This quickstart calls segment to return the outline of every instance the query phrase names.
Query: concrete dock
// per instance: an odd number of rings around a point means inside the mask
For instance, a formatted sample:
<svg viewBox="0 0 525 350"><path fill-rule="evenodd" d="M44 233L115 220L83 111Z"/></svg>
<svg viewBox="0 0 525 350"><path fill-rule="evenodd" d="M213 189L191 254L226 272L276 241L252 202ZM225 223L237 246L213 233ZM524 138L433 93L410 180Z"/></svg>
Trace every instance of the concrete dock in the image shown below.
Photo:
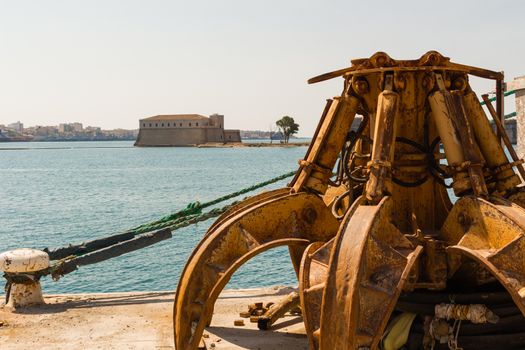
<svg viewBox="0 0 525 350"><path fill-rule="evenodd" d="M0 306L0 349L127 349L174 349L173 339L172 315L174 292L130 292L124 293L79 294L45 295L46 305L20 309L12 312ZM223 292L217 302L211 326L206 329L204 340L207 349L256 349L260 350L281 349L308 349L307 342L301 316L286 316L275 324L272 330L262 331L257 329L257 325L244 318L245 326L234 326L234 320L240 319L239 312L247 310L247 305L256 302L274 302L291 291L290 287L273 287L261 289L227 290Z"/></svg>

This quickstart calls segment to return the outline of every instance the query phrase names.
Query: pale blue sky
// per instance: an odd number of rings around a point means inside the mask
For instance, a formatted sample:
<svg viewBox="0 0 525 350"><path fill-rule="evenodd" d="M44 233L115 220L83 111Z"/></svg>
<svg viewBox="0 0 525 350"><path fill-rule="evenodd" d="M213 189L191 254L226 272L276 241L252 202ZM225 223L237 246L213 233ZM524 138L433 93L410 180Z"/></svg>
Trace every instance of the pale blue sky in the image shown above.
<svg viewBox="0 0 525 350"><path fill-rule="evenodd" d="M351 58L368 57L376 51L385 51L395 58L404 59L417 58L430 49L438 50L458 62L506 72L507 80L525 73L525 1L519 1L317 1L138 1L124 0L84 1L64 0L0 1L0 124L21 120L27 125L51 125L72 120L108 128L138 128L138 118L159 114L190 113L210 114L216 112L226 115L226 128L265 129L282 115L291 115L301 126L301 135L312 135L326 99L340 93L342 83L340 79L314 85L305 84L309 77L347 66ZM493 85L476 81L472 84L479 94L491 90Z"/></svg>

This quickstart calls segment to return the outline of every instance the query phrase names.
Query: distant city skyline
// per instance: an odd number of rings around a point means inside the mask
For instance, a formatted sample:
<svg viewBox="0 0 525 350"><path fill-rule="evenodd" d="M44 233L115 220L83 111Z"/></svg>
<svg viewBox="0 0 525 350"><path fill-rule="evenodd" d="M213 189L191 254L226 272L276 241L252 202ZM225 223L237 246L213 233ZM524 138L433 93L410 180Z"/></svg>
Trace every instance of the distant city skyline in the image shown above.
<svg viewBox="0 0 525 350"><path fill-rule="evenodd" d="M106 129L137 129L139 119L160 114L196 113L205 115L224 114L227 119L227 128L268 130L282 115L291 115L300 125L299 136L312 136L326 99L338 95L342 88L342 79L337 79L314 85L307 85L306 80L313 76L347 66L351 58L368 57L377 51L384 51L397 59L413 59L434 48L457 62L505 72L508 81L525 74L524 47L520 45L525 31L524 11L525 2L495 1L441 1L438 7L414 0L402 2L377 1L373 3L341 1L206 1L196 2L178 1L98 0L69 2L56 0L40 1L20 0L15 2L0 0L0 96L0 125L19 121L27 125L56 125L73 120L88 125L96 125ZM473 88L481 94L494 88L491 82L472 79ZM514 110L513 99L508 99L507 111Z"/></svg>
<svg viewBox="0 0 525 350"><path fill-rule="evenodd" d="M96 126L85 126L80 122L62 123L55 125L47 125L27 126L20 121L5 125L0 123L0 142L33 141L99 141L122 140L135 140L138 132L138 129L115 129L105 130Z"/></svg>
<svg viewBox="0 0 525 350"><path fill-rule="evenodd" d="M121 140L136 140L140 128L130 129L117 128L113 129L102 129L101 127L89 125L86 126L79 122L61 123L57 125L46 125L26 126L21 120L13 123L5 124L0 123L0 142L17 141L98 141ZM282 134L277 130L270 131L264 130L224 130L224 137L231 140L232 132L236 133L238 139L264 139L281 140ZM170 128L169 121L166 127ZM297 138L294 134L291 138ZM238 142L236 138L232 142ZM194 126L198 127L198 123ZM154 125L157 127L162 125Z"/></svg>
<svg viewBox="0 0 525 350"><path fill-rule="evenodd" d="M86 128L96 128L101 129L101 127L94 125L85 124L81 122L76 121L70 122L63 122L56 124L52 124L48 125L44 124L29 125L25 124L23 120L16 120L18 121L5 123L0 121L0 127L3 126L9 129L15 130L21 132L25 129L32 129L40 127L53 127L62 132L66 131L65 128L71 128L71 131L81 131ZM140 128L136 127L137 128L131 128L128 130L137 130ZM112 128L115 129L125 129L123 128ZM107 130L112 130L111 128Z"/></svg>

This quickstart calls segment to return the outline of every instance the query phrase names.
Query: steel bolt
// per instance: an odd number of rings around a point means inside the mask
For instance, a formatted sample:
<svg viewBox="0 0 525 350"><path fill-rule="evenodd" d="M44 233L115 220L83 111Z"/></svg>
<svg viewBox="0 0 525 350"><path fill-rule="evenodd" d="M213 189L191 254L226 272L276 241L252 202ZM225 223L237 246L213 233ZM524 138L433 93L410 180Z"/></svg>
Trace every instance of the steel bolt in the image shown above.
<svg viewBox="0 0 525 350"><path fill-rule="evenodd" d="M358 95L362 95L366 94L369 90L369 86L368 81L364 78L358 78L353 80L352 85L354 90Z"/></svg>

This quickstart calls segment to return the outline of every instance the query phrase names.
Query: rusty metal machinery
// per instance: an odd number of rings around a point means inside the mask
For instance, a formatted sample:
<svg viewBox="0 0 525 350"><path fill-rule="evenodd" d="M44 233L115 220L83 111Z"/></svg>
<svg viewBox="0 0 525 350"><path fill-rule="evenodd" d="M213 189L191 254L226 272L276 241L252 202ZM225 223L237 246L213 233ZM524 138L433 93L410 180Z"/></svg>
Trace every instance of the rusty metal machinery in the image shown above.
<svg viewBox="0 0 525 350"><path fill-rule="evenodd" d="M250 258L268 249L287 245L298 277L300 302L310 349L474 349L525 348L525 208L525 193L515 169L523 170L519 159L508 159L501 144L469 83L469 75L495 80L500 88L504 77L501 73L454 63L434 50L415 60L395 60L380 51L367 59L353 60L351 67L312 78L310 83L338 77L344 78L343 94L328 101L308 151L289 187L251 197L224 214L213 224L193 252L183 272L177 289L174 308L174 329L176 348L180 350L196 349L206 326L210 324L215 300L234 272ZM350 131L355 115L364 116L358 131Z"/></svg>

